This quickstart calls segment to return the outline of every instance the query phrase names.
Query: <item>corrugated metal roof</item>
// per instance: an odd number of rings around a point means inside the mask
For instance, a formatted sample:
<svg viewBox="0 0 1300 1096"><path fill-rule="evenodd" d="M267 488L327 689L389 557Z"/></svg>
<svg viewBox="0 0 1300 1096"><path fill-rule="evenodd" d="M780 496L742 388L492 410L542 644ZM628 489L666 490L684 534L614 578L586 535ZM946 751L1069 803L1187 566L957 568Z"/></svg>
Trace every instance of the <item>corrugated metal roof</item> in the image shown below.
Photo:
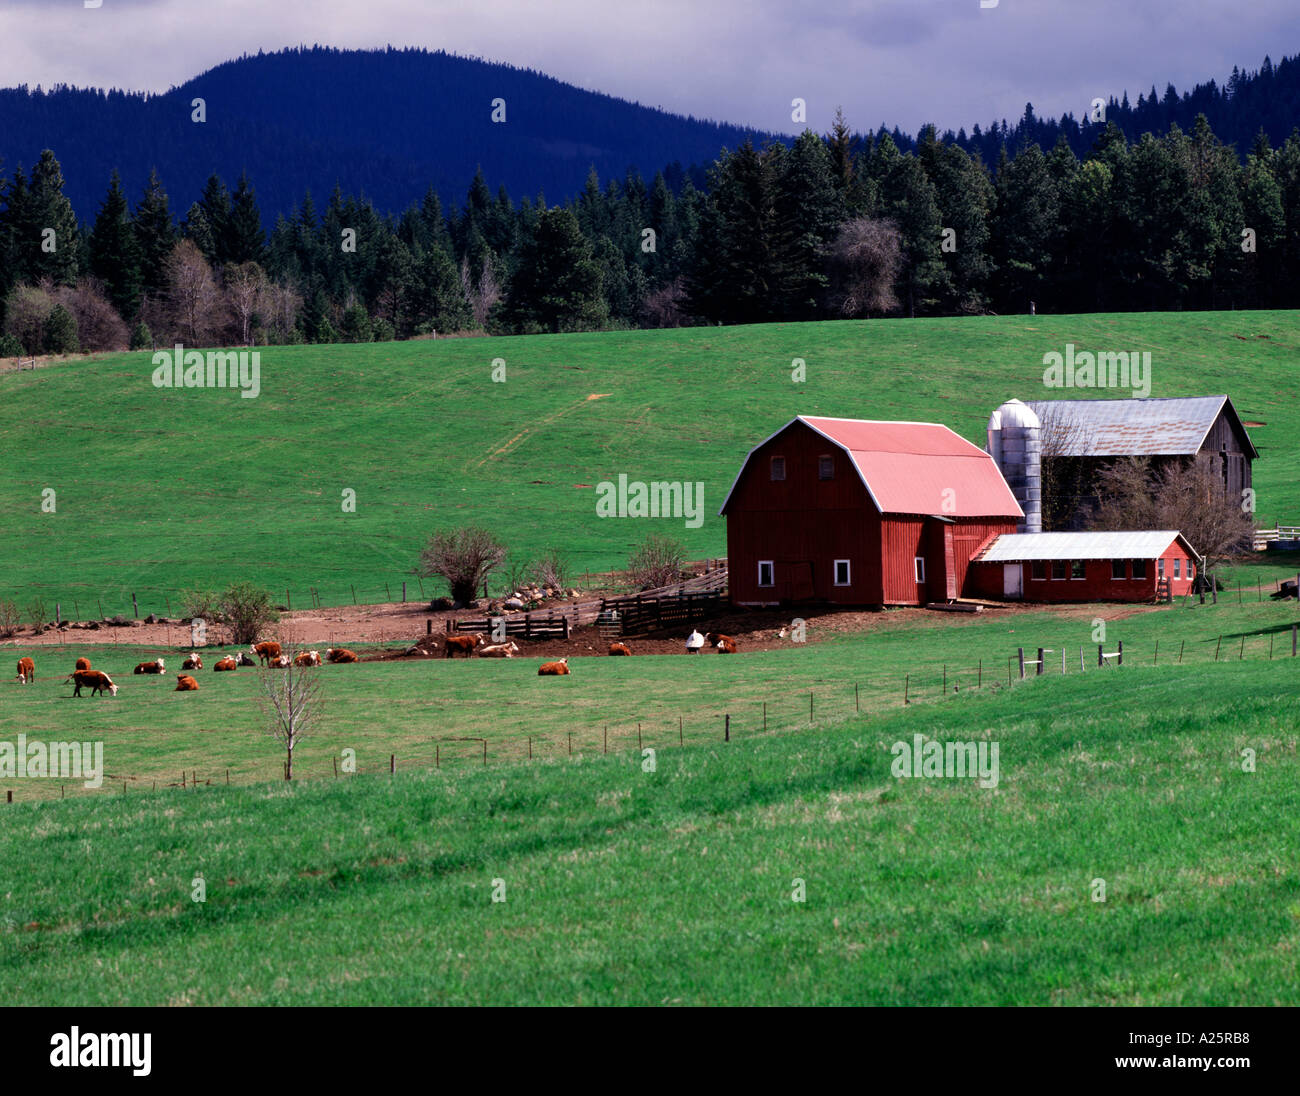
<svg viewBox="0 0 1300 1096"><path fill-rule="evenodd" d="M1003 534L997 537L975 558L980 562L1015 562L1044 560L1158 559L1176 539L1195 557L1199 556L1178 530L1148 531L1046 532L1041 533Z"/></svg>
<svg viewBox="0 0 1300 1096"><path fill-rule="evenodd" d="M880 513L934 515L950 517L1024 517L1020 508L991 456L941 424L799 416L751 450L736 478L737 483L754 451L795 423L800 421L846 451ZM725 513L735 483L719 511Z"/></svg>
<svg viewBox="0 0 1300 1096"><path fill-rule="evenodd" d="M1207 434L1226 404L1239 425L1240 421L1226 394L1201 397L1140 399L1031 401L1027 404L1039 416L1045 430L1049 429L1049 420L1058 419L1072 428L1061 431L1062 456L1124 456L1190 455L1198 452Z"/></svg>

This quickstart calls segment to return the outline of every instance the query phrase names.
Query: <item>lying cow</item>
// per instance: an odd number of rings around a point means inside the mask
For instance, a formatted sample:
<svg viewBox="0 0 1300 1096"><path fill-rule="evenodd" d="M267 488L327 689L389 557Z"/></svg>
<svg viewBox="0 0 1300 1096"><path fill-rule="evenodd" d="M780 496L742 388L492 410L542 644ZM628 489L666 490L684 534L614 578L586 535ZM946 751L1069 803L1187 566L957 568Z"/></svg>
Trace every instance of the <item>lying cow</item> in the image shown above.
<svg viewBox="0 0 1300 1096"><path fill-rule="evenodd" d="M160 657L155 661L139 663L134 670L134 674L152 674L156 675L165 673L165 660Z"/></svg>
<svg viewBox="0 0 1300 1096"><path fill-rule="evenodd" d="M317 651L314 650L306 652L301 652L296 655L293 660L293 665L299 667L312 667L321 665L321 658Z"/></svg>
<svg viewBox="0 0 1300 1096"><path fill-rule="evenodd" d="M513 640L507 643L484 646L478 653L479 657L492 658L510 658L519 653L519 649Z"/></svg>
<svg viewBox="0 0 1300 1096"><path fill-rule="evenodd" d="M117 695L118 687L104 672L95 670L75 670L66 681L74 681L74 696L80 697L82 686L91 686L91 695L102 694L106 688L113 697Z"/></svg>
<svg viewBox="0 0 1300 1096"><path fill-rule="evenodd" d="M291 663L291 659L289 655L285 654L281 654L272 658L268 663L268 668L275 668L286 669L290 667Z"/></svg>
<svg viewBox="0 0 1300 1096"><path fill-rule="evenodd" d="M237 665L241 666L252 667L258 665L257 661L246 652L241 651L236 654L235 659Z"/></svg>
<svg viewBox="0 0 1300 1096"><path fill-rule="evenodd" d="M81 657L76 660L75 669L78 670L87 670L91 669L91 661L87 658Z"/></svg>
<svg viewBox="0 0 1300 1096"><path fill-rule="evenodd" d="M445 637L444 657L449 658L455 657L456 653L462 653L467 657L471 657L477 647L485 643L485 637L480 633L467 636L457 636L449 635Z"/></svg>
<svg viewBox="0 0 1300 1096"><path fill-rule="evenodd" d="M234 671L237 665L236 658L227 656L220 659L213 667L214 672Z"/></svg>
<svg viewBox="0 0 1300 1096"><path fill-rule="evenodd" d="M567 665L568 658L566 657L557 662L548 662L544 663L538 668L538 676L563 675L568 675L570 671Z"/></svg>
<svg viewBox="0 0 1300 1096"><path fill-rule="evenodd" d="M17 665L18 682L22 684L34 683L34 662L32 658L24 656L18 660Z"/></svg>
<svg viewBox="0 0 1300 1096"><path fill-rule="evenodd" d="M628 656L632 655L632 650L625 644L616 642L610 644L608 652L609 656Z"/></svg>
<svg viewBox="0 0 1300 1096"><path fill-rule="evenodd" d="M273 641L265 641L265 642L254 644L251 649L251 653L257 657L260 662L268 663L273 659L278 658L281 654L281 645Z"/></svg>
<svg viewBox="0 0 1300 1096"><path fill-rule="evenodd" d="M329 648L326 653L326 660L331 663L355 663L359 661L358 656L350 650L341 648L339 649Z"/></svg>
<svg viewBox="0 0 1300 1096"><path fill-rule="evenodd" d="M203 667L201 656L196 653L192 653L183 661L182 670L192 670L197 669L201 670Z"/></svg>
<svg viewBox="0 0 1300 1096"><path fill-rule="evenodd" d="M177 677L178 681L175 691L195 691L199 689L199 685L196 679L190 675L178 674Z"/></svg>
<svg viewBox="0 0 1300 1096"><path fill-rule="evenodd" d="M733 638L722 635L718 635L715 645L719 653L737 653L737 643Z"/></svg>

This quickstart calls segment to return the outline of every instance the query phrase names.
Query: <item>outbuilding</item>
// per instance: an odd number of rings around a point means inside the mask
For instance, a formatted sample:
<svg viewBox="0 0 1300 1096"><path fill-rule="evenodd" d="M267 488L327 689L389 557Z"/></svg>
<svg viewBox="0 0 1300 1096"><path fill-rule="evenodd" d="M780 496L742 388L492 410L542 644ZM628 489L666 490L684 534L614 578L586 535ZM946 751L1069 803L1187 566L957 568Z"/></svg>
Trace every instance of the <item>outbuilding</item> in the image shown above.
<svg viewBox="0 0 1300 1096"><path fill-rule="evenodd" d="M972 596L1043 602L1084 601L1145 601L1168 595L1177 597L1190 592L1202 559L1186 539L1176 530L1153 531L1045 532L993 535L971 561L969 588Z"/></svg>

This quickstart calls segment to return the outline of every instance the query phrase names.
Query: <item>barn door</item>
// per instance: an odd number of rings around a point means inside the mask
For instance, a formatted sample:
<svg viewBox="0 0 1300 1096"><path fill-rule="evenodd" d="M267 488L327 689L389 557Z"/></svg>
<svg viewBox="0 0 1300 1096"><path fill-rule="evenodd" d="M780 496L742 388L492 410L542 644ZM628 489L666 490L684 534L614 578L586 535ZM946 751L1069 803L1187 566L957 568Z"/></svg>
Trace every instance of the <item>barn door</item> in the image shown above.
<svg viewBox="0 0 1300 1096"><path fill-rule="evenodd" d="M812 600L815 596L815 590L813 578L813 564L809 562L795 562L789 564L790 576L790 598L794 601L803 601Z"/></svg>
<svg viewBox="0 0 1300 1096"><path fill-rule="evenodd" d="M1018 563L1005 563L1003 569L1003 581L1004 597L1008 599L1019 599L1023 596L1022 579L1022 565Z"/></svg>
<svg viewBox="0 0 1300 1096"><path fill-rule="evenodd" d="M946 598L954 601L958 596L953 533L953 527L946 524L943 528L944 544L944 559Z"/></svg>

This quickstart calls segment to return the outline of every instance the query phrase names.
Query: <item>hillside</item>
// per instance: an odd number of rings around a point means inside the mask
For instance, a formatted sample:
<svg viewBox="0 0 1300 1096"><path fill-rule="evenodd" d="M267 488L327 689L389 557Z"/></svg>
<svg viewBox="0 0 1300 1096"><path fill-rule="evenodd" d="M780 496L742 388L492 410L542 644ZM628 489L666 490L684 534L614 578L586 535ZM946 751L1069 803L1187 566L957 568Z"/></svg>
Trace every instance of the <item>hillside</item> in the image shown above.
<svg viewBox="0 0 1300 1096"><path fill-rule="evenodd" d="M130 593L138 593L140 613L161 612L180 589L250 578L306 607L311 586L329 603L393 600L412 570L421 544L434 529L469 523L488 524L523 559L557 545L581 573L622 567L632 547L652 531L674 534L694 559L725 555L725 525L716 514L748 449L798 413L940 421L982 445L988 413L1009 396L1042 397L1042 354L1065 346L1152 350L1154 396L1230 393L1261 453L1254 472L1262 520L1300 521L1300 416L1291 397L1300 326L1297 313L1241 312L873 321L262 349L260 397L243 400L235 390L169 390L152 387L150 355L113 355L0 376L0 442L9 458L0 498L7 519L0 533L0 597L55 600L83 616L130 611ZM703 483L703 521L597 518L596 487L622 473L630 480ZM794 358L806 361L806 382L790 380ZM56 513L41 512L45 489L55 490ZM506 361L505 383L490 380L496 358ZM355 513L343 510L344 491L356 491Z"/></svg>

